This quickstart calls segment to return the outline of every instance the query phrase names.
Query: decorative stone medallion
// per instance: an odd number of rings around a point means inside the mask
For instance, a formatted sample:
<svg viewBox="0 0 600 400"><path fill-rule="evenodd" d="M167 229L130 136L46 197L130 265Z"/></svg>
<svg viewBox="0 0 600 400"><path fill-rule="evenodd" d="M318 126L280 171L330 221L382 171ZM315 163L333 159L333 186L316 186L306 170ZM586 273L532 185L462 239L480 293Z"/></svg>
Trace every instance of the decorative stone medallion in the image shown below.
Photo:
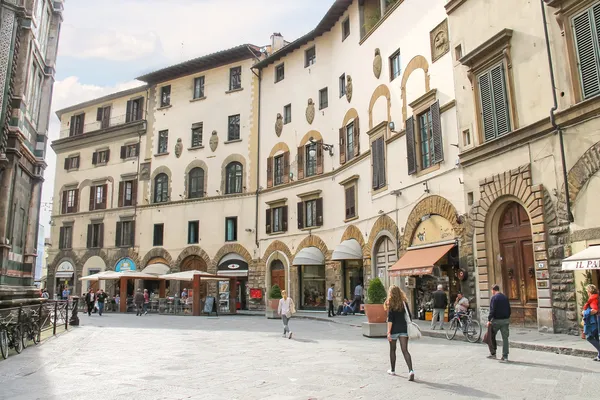
<svg viewBox="0 0 600 400"><path fill-rule="evenodd" d="M449 52L449 48L448 23L447 18L430 32L430 38L431 52L432 62L434 62Z"/></svg>
<svg viewBox="0 0 600 400"><path fill-rule="evenodd" d="M211 137L209 141L209 145L211 149L213 152L216 151L218 144L219 140L218 139L217 131L215 130L213 130Z"/></svg>
<svg viewBox="0 0 600 400"><path fill-rule="evenodd" d="M151 163L149 162L145 162L147 163L142 163L140 166L140 176L139 180L142 181L149 181L150 179L151 173L150 175L151 167Z"/></svg>
<svg viewBox="0 0 600 400"><path fill-rule="evenodd" d="M275 131L278 137L280 137L281 134L283 129L283 118L281 114L279 113L278 112L275 126Z"/></svg>
<svg viewBox="0 0 600 400"><path fill-rule="evenodd" d="M313 101L310 97L308 100L308 104L306 110L306 118L308 123L310 124L314 121L315 115L315 106Z"/></svg>
<svg viewBox="0 0 600 400"><path fill-rule="evenodd" d="M178 159L181 156L183 148L182 139L180 138L178 138L175 147L175 154Z"/></svg>
<svg viewBox="0 0 600 400"><path fill-rule="evenodd" d="M350 102L351 102L353 88L352 79L350 75L347 75L346 78L347 82L346 83L346 97L349 103Z"/></svg>
<svg viewBox="0 0 600 400"><path fill-rule="evenodd" d="M375 54L373 62L373 72L376 78L379 79L382 71L382 58L380 54L380 50L381 49L377 48L375 50Z"/></svg>

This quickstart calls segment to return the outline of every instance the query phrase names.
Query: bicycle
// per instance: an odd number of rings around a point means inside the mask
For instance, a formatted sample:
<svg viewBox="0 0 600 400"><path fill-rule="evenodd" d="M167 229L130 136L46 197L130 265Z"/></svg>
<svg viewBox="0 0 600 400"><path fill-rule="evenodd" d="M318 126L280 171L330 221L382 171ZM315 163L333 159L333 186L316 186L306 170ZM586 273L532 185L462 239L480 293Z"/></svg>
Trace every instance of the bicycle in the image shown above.
<svg viewBox="0 0 600 400"><path fill-rule="evenodd" d="M38 322L36 320L38 316L35 310L31 310L29 315L25 316L25 320L21 325L23 334L22 339L23 348L27 348L30 340L37 345L40 341L40 331Z"/></svg>
<svg viewBox="0 0 600 400"><path fill-rule="evenodd" d="M481 326L477 320L473 319L473 311L469 310L466 314L455 313L454 317L451 319L450 324L446 332L446 338L451 341L455 336L458 329L460 327L464 335L470 343L474 343L478 342L481 336ZM467 320L463 322L464 318Z"/></svg>
<svg viewBox="0 0 600 400"><path fill-rule="evenodd" d="M8 356L8 352L10 348L14 348L18 355L23 351L23 335L21 330L17 323L13 323L12 315L10 321L0 321L0 352L5 360Z"/></svg>

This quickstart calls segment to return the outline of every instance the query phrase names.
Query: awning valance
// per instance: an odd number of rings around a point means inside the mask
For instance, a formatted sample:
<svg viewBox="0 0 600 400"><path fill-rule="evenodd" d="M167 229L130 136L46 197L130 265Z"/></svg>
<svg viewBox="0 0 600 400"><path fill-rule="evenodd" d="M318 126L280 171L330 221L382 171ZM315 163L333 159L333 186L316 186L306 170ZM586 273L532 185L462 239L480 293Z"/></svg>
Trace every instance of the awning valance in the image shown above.
<svg viewBox="0 0 600 400"><path fill-rule="evenodd" d="M320 266L325 265L325 257L319 249L315 247L309 247L303 249L299 251L294 259L292 264L297 266L302 265L313 265Z"/></svg>
<svg viewBox="0 0 600 400"><path fill-rule="evenodd" d="M240 258L232 258L226 259L226 255L222 260L218 267L217 275L232 277L244 277L248 275L249 267L247 263Z"/></svg>
<svg viewBox="0 0 600 400"><path fill-rule="evenodd" d="M389 270L390 276L403 276L426 275L431 275L433 271L435 263L440 260L443 256L455 246L455 244L443 244L445 245L434 246L430 246L423 248L409 249Z"/></svg>
<svg viewBox="0 0 600 400"><path fill-rule="evenodd" d="M333 252L332 259L336 261L349 260L362 260L363 258L362 250L360 244L354 239L348 239L337 245Z"/></svg>
<svg viewBox="0 0 600 400"><path fill-rule="evenodd" d="M593 245L584 250L577 253L563 260L562 265L562 270L583 270L600 269L600 245Z"/></svg>
<svg viewBox="0 0 600 400"><path fill-rule="evenodd" d="M145 267L141 272L153 275L163 275L169 273L170 269L170 267L169 266L162 263L154 263L156 264L151 264Z"/></svg>

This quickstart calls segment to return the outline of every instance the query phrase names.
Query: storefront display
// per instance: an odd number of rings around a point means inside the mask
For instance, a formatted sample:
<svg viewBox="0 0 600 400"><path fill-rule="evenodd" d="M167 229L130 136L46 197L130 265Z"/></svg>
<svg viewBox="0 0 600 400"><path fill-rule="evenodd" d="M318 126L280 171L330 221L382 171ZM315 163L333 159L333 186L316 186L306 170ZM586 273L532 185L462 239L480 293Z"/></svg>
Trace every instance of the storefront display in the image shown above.
<svg viewBox="0 0 600 400"><path fill-rule="evenodd" d="M344 298L351 300L355 299L354 298L354 291L357 285L363 283L363 278L362 261L348 260L350 261L344 261Z"/></svg>
<svg viewBox="0 0 600 400"><path fill-rule="evenodd" d="M301 278L300 276L302 298L301 299L301 307L305 309L325 309L326 297L325 266L306 265L300 267Z"/></svg>

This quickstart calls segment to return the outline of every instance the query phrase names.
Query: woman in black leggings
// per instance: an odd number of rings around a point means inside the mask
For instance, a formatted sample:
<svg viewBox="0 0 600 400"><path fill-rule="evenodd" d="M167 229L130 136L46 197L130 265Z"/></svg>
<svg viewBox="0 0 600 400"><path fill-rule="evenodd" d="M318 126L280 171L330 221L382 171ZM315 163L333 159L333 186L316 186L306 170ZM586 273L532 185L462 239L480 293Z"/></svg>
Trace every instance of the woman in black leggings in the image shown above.
<svg viewBox="0 0 600 400"><path fill-rule="evenodd" d="M391 369L386 372L391 375L395 375L396 353L397 342L399 339L401 348L404 358L409 370L409 381L414 381L414 374L411 355L408 350L408 343L409 339L406 318L406 312L410 317L410 312L408 308L406 295L399 287L392 285L389 289L387 299L384 306L388 314L387 325L387 337L390 344L390 357Z"/></svg>

